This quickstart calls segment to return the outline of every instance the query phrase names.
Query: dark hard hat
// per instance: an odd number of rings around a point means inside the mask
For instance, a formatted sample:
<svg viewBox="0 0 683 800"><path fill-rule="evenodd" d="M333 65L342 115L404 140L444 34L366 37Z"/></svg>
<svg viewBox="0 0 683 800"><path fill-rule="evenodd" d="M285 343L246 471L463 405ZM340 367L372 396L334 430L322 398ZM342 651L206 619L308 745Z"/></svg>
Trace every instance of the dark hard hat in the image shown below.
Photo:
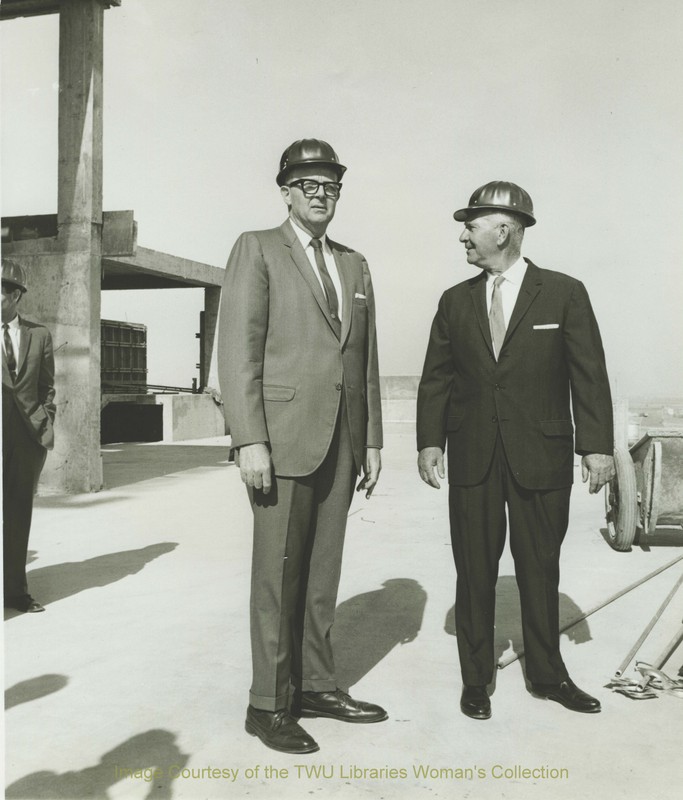
<svg viewBox="0 0 683 800"><path fill-rule="evenodd" d="M298 166L309 165L321 165L333 167L337 172L340 181L347 168L339 163L338 157L332 147L325 141L314 139L302 139L294 142L283 153L280 162L280 170L277 176L276 181L279 186L283 186L291 170Z"/></svg>
<svg viewBox="0 0 683 800"><path fill-rule="evenodd" d="M25 271L19 263L11 259L3 257L1 265L1 278L2 282L10 283L25 292L27 291L27 283Z"/></svg>
<svg viewBox="0 0 683 800"><path fill-rule="evenodd" d="M504 181L493 181L478 188L471 196L468 207L455 212L453 216L458 221L465 221L473 214L481 210L500 211L514 213L520 216L525 226L529 227L536 223L533 210L533 204L531 198L527 192L516 184Z"/></svg>

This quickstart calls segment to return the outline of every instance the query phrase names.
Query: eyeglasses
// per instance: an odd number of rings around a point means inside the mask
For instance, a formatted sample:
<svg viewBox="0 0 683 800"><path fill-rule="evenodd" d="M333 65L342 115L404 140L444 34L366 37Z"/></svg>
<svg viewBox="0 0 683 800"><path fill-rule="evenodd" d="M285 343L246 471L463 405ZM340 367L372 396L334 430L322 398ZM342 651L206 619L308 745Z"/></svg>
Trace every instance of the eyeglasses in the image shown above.
<svg viewBox="0 0 683 800"><path fill-rule="evenodd" d="M288 186L298 186L306 197L312 197L316 195L321 186L326 197L333 199L338 199L342 186L340 182L327 182L321 183L317 181L308 179L298 179L288 184Z"/></svg>

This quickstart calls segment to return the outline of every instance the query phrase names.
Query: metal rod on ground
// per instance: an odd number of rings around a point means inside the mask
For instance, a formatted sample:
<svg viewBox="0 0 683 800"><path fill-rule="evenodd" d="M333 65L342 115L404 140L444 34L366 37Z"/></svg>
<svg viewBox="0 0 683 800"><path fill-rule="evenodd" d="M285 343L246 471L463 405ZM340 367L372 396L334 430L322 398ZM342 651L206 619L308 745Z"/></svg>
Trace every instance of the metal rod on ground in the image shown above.
<svg viewBox="0 0 683 800"><path fill-rule="evenodd" d="M661 670L683 639L683 625L666 646L660 655L653 664L656 670ZM651 681L653 676L645 672L635 691L644 691L647 684Z"/></svg>
<svg viewBox="0 0 683 800"><path fill-rule="evenodd" d="M617 599L631 591L677 563L683 559L683 554L675 559L625 588L614 594L604 601L566 623L561 627L559 632L562 633L568 630L589 616L605 607ZM502 669L514 662L524 655L524 650L522 647L519 652L512 653L505 657L500 659L497 664L498 669Z"/></svg>
<svg viewBox="0 0 683 800"><path fill-rule="evenodd" d="M615 672L615 677L620 677L623 673L645 640L683 582L683 571L676 583L660 607L647 625L638 639Z"/></svg>

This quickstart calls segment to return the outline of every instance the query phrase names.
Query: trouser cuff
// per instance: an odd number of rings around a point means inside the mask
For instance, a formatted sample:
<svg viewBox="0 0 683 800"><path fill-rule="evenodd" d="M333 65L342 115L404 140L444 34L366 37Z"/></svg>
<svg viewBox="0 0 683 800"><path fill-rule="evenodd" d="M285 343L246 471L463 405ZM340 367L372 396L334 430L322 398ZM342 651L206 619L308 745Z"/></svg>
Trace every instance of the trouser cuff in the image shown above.
<svg viewBox="0 0 683 800"><path fill-rule="evenodd" d="M269 697L257 695L250 691L249 694L249 699L250 705L259 710L274 712L279 710L286 709L288 705L289 695L285 694L275 697Z"/></svg>

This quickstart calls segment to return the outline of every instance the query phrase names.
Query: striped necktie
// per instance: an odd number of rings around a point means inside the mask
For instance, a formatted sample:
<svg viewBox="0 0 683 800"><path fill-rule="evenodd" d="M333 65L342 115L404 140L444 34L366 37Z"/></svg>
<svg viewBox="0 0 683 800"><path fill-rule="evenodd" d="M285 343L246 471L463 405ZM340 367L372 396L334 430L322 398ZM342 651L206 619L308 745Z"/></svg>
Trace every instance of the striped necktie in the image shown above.
<svg viewBox="0 0 683 800"><path fill-rule="evenodd" d="M16 360L13 346L9 331L9 327L8 323L3 323L3 333L4 345L8 369L14 381L16 378Z"/></svg>
<svg viewBox="0 0 683 800"><path fill-rule="evenodd" d="M341 329L341 324L339 318L339 303L337 294L332 280L326 266L322 251L322 243L320 239L312 238L310 243L314 250L315 260L324 289L330 313L335 325L335 330L339 336Z"/></svg>

